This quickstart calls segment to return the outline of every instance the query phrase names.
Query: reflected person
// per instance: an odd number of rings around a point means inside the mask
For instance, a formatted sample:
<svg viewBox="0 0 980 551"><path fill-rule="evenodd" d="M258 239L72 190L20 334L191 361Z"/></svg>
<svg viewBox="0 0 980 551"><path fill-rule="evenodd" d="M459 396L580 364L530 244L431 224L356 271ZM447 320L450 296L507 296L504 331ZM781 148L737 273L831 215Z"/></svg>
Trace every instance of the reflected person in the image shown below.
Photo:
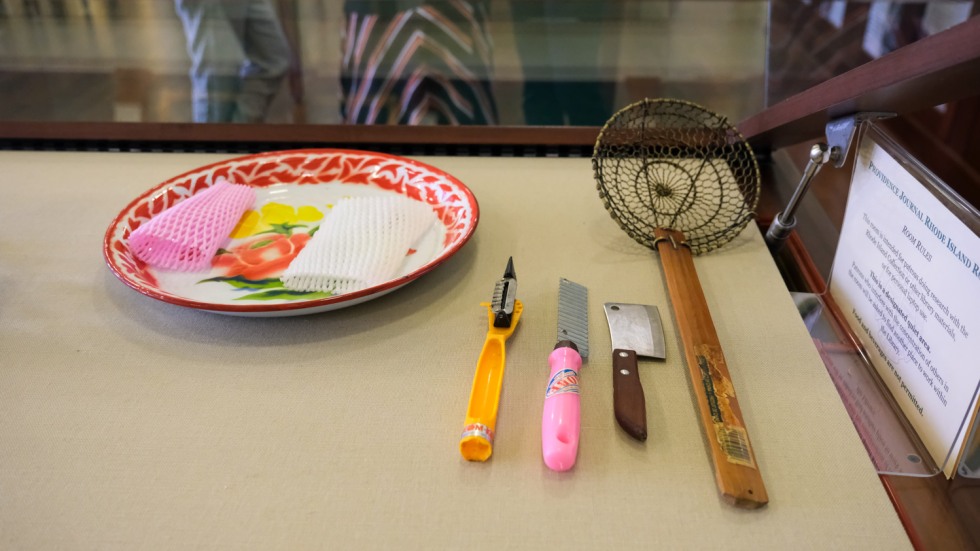
<svg viewBox="0 0 980 551"><path fill-rule="evenodd" d="M175 6L184 28L188 53L191 59L192 109L194 122L235 122L256 123L264 120L274 97L279 90L289 69L290 51L287 40L271 0L175 0Z"/></svg>
<svg viewBox="0 0 980 551"><path fill-rule="evenodd" d="M488 28L488 3L484 0L347 0L344 7L345 25L342 43L341 84L341 116L345 123L414 125L423 124L462 125L498 123L498 116L490 80L492 68L492 44Z"/></svg>

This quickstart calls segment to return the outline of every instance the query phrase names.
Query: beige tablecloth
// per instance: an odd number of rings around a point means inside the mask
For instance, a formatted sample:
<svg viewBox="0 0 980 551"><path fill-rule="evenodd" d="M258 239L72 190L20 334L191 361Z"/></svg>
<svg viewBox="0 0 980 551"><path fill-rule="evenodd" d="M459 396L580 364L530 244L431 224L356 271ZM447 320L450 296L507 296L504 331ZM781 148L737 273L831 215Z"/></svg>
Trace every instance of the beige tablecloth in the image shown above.
<svg viewBox="0 0 980 551"><path fill-rule="evenodd" d="M588 159L463 158L433 157L422 159L461 178L477 195L482 215L474 238L448 262L403 289L361 305L311 316L264 319L223 316L165 304L132 291L110 274L101 257L102 236L113 217L134 197L167 177L228 156L191 154L0 152L0 549L305 549L901 549L910 544L754 225L726 248L695 260L726 353L771 502L761 511L736 510L718 499L657 255L633 242L609 218L597 197ZM578 464L570 473L551 473L541 461L540 424L548 355L554 344L558 279L564 276L590 288L591 355L581 373L583 428ZM464 462L456 449L487 317L483 307L509 256L513 256L526 313L509 346L494 456L485 464ZM668 360L641 364L651 435L646 443L633 442L617 427L612 414L610 340L601 306L606 300L657 304L664 315Z"/></svg>

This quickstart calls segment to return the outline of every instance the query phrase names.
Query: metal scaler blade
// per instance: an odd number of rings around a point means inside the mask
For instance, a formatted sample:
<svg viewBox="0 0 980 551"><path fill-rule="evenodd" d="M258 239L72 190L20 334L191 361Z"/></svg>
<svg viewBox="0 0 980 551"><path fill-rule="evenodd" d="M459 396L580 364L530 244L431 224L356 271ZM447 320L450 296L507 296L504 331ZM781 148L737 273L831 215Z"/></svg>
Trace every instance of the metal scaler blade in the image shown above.
<svg viewBox="0 0 980 551"><path fill-rule="evenodd" d="M510 256L502 278L496 283L491 302L491 308L494 314L494 327L503 328L510 327L512 321L516 299L517 287L516 273L513 264L513 258Z"/></svg>
<svg viewBox="0 0 980 551"><path fill-rule="evenodd" d="M568 340L574 343L580 355L584 358L588 357L589 352L588 325L588 289L581 285L561 277L559 284L558 305L558 328L557 341Z"/></svg>

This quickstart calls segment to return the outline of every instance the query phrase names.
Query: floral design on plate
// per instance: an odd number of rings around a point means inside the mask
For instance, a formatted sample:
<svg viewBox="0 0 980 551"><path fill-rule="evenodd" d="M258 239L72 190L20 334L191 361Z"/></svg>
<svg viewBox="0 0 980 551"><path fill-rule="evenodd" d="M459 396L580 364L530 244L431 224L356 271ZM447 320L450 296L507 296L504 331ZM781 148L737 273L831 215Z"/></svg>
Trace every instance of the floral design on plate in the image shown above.
<svg viewBox="0 0 980 551"><path fill-rule="evenodd" d="M319 228L318 224L310 224L323 219L324 214L314 206L307 205L296 207L271 201L259 209L247 211L229 237L236 240L226 249L219 249L212 262L213 269L223 274L202 280L198 283L223 283L247 292L235 300L293 300L323 298L333 296L328 292L295 291L285 288L279 277Z"/></svg>

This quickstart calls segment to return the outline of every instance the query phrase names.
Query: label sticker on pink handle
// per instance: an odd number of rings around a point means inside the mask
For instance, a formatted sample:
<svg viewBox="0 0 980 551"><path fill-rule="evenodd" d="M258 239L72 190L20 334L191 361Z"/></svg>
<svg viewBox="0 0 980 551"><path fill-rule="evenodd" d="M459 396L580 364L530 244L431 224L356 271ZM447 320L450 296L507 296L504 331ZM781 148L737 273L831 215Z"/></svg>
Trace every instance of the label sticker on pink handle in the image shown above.
<svg viewBox="0 0 980 551"><path fill-rule="evenodd" d="M551 378L548 384L546 391L545 399L558 395L568 393L579 394L579 380L578 373L574 370L565 368L556 372Z"/></svg>

